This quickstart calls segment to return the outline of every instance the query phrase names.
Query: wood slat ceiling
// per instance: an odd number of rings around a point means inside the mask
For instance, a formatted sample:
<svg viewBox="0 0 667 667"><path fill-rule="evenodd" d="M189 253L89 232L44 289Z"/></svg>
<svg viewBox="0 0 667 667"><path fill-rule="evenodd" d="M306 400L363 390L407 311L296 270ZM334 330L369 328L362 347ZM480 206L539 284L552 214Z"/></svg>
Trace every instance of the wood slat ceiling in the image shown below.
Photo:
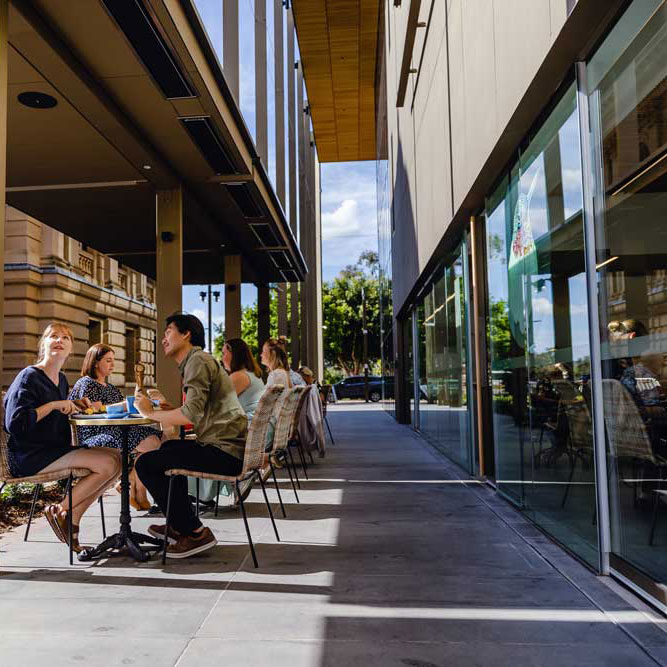
<svg viewBox="0 0 667 667"><path fill-rule="evenodd" d="M308 98L320 162L376 160L375 99L375 79L377 36L380 0L293 0L292 4Z"/></svg>

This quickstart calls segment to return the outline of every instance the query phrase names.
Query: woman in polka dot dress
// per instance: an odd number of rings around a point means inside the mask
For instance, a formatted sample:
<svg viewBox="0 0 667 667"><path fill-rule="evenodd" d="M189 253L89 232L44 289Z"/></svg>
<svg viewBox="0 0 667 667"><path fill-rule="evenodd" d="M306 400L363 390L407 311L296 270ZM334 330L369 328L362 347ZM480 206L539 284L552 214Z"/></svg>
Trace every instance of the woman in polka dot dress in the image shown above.
<svg viewBox="0 0 667 667"><path fill-rule="evenodd" d="M69 396L70 400L89 398L95 408L123 401L124 397L118 388L108 382L108 378L113 373L115 357L113 349L106 344L95 344L86 353L81 372L81 377L75 384ZM123 431L122 427L104 426L102 421L100 426L85 426L77 427L78 445L89 447L106 447L120 449L122 445ZM134 426L126 429L129 448L137 457L142 453L159 448L161 443L160 432L153 428L145 426ZM130 476L131 487L130 500L132 506L138 509L147 509L151 506L144 486L136 476L133 470Z"/></svg>

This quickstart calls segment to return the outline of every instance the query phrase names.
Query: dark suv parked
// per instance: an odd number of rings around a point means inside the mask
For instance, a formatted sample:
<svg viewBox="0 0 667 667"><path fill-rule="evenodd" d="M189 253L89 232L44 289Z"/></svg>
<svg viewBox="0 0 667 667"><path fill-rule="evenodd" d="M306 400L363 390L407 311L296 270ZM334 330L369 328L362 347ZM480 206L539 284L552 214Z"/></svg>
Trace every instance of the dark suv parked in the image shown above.
<svg viewBox="0 0 667 667"><path fill-rule="evenodd" d="M337 399L347 398L354 399L364 399L364 376L351 376L333 385ZM376 402L380 401L382 397L382 378L378 376L368 376L368 394L369 400ZM387 397L393 396L393 377L386 378L385 393Z"/></svg>

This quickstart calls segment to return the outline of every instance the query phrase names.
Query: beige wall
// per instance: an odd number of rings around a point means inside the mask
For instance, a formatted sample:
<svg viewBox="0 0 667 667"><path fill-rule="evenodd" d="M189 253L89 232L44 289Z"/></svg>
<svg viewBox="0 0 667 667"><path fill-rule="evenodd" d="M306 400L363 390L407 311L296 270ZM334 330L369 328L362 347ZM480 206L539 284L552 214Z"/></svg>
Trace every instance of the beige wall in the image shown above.
<svg viewBox="0 0 667 667"><path fill-rule="evenodd" d="M410 1L396 8L391 1L385 3L387 34L386 41L390 177L393 189L392 209L396 231L393 242L394 268L393 272L394 308L400 309L409 291L427 264L503 132L566 20L566 0L422 0L419 20L428 24L428 28L418 28L412 55L412 66L404 106L396 108L396 93L403 54Z"/></svg>
<svg viewBox="0 0 667 667"><path fill-rule="evenodd" d="M89 248L11 207L7 207L5 234L5 341L3 363L2 387L7 387L19 370L34 362L38 340L46 324L52 320L64 321L71 326L75 339L73 352L65 369L71 385L77 379L88 344L88 323L91 318L102 321L102 341L114 347L117 362L111 382L121 388L125 386L126 335L128 327L136 329L138 336L138 357L146 367L146 380L149 385L154 383L156 309L154 303L156 286L146 276L118 265L116 261Z"/></svg>

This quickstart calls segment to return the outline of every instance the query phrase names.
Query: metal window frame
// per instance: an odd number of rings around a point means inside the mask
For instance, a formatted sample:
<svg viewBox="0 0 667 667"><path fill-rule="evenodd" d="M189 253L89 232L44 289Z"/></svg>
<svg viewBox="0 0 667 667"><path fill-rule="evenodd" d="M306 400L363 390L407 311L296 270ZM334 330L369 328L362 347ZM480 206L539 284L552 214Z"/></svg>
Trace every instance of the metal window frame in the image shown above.
<svg viewBox="0 0 667 667"><path fill-rule="evenodd" d="M596 498L598 537L599 570L604 576L610 573L609 559L611 544L608 478L602 388L601 344L596 259L596 239L595 235L596 213L596 185L599 181L599 167L596 163L592 142L600 139L592 133L587 82L586 62L580 61L575 63L581 158L582 162L584 218L584 239L589 329L589 340L591 371L591 397L592 403Z"/></svg>

